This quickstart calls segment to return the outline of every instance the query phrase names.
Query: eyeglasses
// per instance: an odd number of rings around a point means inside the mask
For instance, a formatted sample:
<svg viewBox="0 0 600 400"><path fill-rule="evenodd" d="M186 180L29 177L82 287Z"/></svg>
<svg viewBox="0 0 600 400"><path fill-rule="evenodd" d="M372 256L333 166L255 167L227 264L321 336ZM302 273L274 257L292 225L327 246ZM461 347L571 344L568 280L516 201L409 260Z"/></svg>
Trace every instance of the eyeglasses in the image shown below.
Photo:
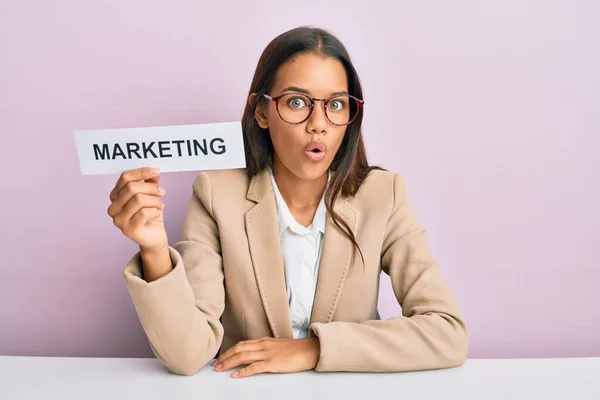
<svg viewBox="0 0 600 400"><path fill-rule="evenodd" d="M358 116L365 102L351 95L337 95L327 99L322 99L312 98L304 94L293 92L291 93L285 93L279 96L275 97L265 94L262 95L275 103L279 115L282 120L290 124L299 124L305 122L311 115L316 101L322 101L327 120L334 125L342 126L351 124Z"/></svg>

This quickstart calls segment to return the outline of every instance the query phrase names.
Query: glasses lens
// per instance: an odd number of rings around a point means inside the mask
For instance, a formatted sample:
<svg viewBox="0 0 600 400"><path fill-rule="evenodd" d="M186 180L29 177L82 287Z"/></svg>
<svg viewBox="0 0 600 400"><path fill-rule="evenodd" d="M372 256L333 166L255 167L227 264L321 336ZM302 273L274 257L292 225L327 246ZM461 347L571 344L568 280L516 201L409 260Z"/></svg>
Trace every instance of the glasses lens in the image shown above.
<svg viewBox="0 0 600 400"><path fill-rule="evenodd" d="M280 115L283 120L289 123L298 123L303 121L308 118L311 108L311 100L306 96L299 94L285 94L280 99L278 105L278 110Z"/></svg>
<svg viewBox="0 0 600 400"><path fill-rule="evenodd" d="M327 116L332 123L338 125L343 125L347 124L355 118L359 108L359 104L357 100L349 96L341 95L343 96L337 96L333 98L328 102L326 110L327 112Z"/></svg>

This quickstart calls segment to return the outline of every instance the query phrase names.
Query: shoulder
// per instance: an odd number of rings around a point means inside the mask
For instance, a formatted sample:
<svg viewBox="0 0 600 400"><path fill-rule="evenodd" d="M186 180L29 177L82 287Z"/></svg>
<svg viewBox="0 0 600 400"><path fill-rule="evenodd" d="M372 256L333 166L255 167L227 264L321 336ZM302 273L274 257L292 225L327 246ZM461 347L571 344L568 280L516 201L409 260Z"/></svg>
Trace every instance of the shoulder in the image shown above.
<svg viewBox="0 0 600 400"><path fill-rule="evenodd" d="M392 171L382 170L371 170L367 176L358 191L356 197L361 196L373 197L374 196L379 195L387 197L405 191L405 182L401 173Z"/></svg>
<svg viewBox="0 0 600 400"><path fill-rule="evenodd" d="M392 185L394 180L397 173L392 171L384 170L371 170L365 179L361 188L368 187L371 189L384 189L388 188Z"/></svg>
<svg viewBox="0 0 600 400"><path fill-rule="evenodd" d="M249 179L245 168L241 168L237 169L229 169L206 171L200 172L196 180L205 180L210 182L211 186L215 188L225 187L230 189L235 188L247 189L249 184Z"/></svg>
<svg viewBox="0 0 600 400"><path fill-rule="evenodd" d="M239 169L230 169L207 171L199 172L193 183L193 189L195 194L206 204L211 208L214 204L226 202L232 199L244 199L249 186L249 178L245 168Z"/></svg>
<svg viewBox="0 0 600 400"><path fill-rule="evenodd" d="M398 172L383 170L371 170L353 198L353 203L359 206L371 209L375 207L391 210L404 200L406 193L405 182L403 176Z"/></svg>

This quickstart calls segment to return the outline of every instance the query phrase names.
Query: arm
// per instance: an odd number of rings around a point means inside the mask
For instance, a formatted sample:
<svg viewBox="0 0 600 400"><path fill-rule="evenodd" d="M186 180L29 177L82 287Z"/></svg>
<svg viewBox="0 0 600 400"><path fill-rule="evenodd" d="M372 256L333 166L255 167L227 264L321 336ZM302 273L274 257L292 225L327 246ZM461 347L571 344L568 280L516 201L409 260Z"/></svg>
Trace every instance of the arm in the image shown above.
<svg viewBox="0 0 600 400"><path fill-rule="evenodd" d="M140 246L140 260L142 267L142 275L145 281L149 283L161 278L173 269L173 261L171 257L171 251L167 243L163 248L156 250L145 249Z"/></svg>
<svg viewBox="0 0 600 400"><path fill-rule="evenodd" d="M394 207L387 225L381 256L382 268L390 277L395 295L402 308L403 316L395 317L385 321L367 321L363 323L332 322L327 324L315 323L310 327L320 341L320 360L315 370L320 371L408 371L452 367L462 365L466 358L468 347L468 333L456 301L429 250L424 231L420 226L406 199L405 187L400 176L394 175Z"/></svg>
<svg viewBox="0 0 600 400"><path fill-rule="evenodd" d="M152 351L161 362L171 371L178 374L191 375L195 373L210 361L216 354L220 347L223 336L223 328L219 320L224 308L224 282L218 226L212 216L211 189L208 175L201 173L194 183L194 194L188 208L183 227L181 240L173 247L169 247L169 253L173 268L163 276L150 282L144 280L141 253L135 254L125 269L124 276L127 288L143 328L149 340Z"/></svg>

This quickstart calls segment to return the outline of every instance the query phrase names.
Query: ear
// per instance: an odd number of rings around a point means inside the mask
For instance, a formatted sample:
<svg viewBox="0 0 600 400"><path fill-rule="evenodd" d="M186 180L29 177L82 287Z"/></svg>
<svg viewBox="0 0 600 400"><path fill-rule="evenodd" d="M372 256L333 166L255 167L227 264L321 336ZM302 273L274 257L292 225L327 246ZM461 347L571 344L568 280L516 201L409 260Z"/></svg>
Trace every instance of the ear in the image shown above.
<svg viewBox="0 0 600 400"><path fill-rule="evenodd" d="M264 108L264 102L258 102L257 106L256 106L254 115L257 122L259 126L263 129L268 129L268 123ZM256 93L252 93L249 97L248 101L250 106L252 107L258 99Z"/></svg>

